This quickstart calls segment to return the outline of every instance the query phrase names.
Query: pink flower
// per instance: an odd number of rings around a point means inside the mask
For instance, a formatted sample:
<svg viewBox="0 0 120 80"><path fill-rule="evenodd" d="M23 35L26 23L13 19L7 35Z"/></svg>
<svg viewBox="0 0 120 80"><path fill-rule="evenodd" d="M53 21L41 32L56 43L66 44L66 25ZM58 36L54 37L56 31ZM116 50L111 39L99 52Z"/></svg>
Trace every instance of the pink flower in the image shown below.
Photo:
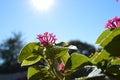
<svg viewBox="0 0 120 80"><path fill-rule="evenodd" d="M64 70L65 65L62 61L59 66L59 70L62 71Z"/></svg>
<svg viewBox="0 0 120 80"><path fill-rule="evenodd" d="M114 19L108 20L109 21L105 24L105 28L108 28L113 29L119 27L120 27L120 18L118 18L117 16L113 18Z"/></svg>
<svg viewBox="0 0 120 80"><path fill-rule="evenodd" d="M59 66L60 74L63 76L67 75L67 73L68 72L64 71L65 65L62 61Z"/></svg>
<svg viewBox="0 0 120 80"><path fill-rule="evenodd" d="M42 45L43 43L43 46L51 45L55 44L56 39L57 40L55 35L53 35L53 33L44 32L46 33L37 35L37 39L39 40Z"/></svg>

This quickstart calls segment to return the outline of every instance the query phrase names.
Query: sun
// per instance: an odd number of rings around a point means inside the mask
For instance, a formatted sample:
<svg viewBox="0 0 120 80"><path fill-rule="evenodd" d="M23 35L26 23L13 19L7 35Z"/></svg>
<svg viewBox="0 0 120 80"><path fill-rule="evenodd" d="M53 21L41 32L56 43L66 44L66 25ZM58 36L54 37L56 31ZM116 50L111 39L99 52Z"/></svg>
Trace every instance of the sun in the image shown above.
<svg viewBox="0 0 120 80"><path fill-rule="evenodd" d="M39 11L44 11L48 10L53 6L54 2L54 0L31 0L31 3L34 8Z"/></svg>

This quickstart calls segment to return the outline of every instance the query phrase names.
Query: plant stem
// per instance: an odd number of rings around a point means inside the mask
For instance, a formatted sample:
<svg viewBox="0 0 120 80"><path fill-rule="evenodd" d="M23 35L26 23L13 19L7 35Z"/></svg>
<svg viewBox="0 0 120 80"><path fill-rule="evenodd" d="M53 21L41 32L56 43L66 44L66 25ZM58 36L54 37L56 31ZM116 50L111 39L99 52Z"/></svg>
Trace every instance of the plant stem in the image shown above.
<svg viewBox="0 0 120 80"><path fill-rule="evenodd" d="M46 59L47 62L49 66L49 71L55 79L56 76L57 78L57 76L55 72L52 64L50 60Z"/></svg>

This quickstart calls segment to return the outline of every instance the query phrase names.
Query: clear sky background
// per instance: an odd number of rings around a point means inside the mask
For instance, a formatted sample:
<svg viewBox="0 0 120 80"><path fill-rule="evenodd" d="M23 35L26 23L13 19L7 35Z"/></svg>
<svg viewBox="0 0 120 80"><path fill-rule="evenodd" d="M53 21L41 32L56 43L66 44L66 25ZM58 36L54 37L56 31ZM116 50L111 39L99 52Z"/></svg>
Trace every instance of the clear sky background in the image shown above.
<svg viewBox="0 0 120 80"><path fill-rule="evenodd" d="M104 26L108 19L110 19L114 17L115 16L120 16L120 2L117 3L115 0L54 0L54 4L49 10L43 11L39 11L34 8L31 4L30 1L32 0L0 0L0 42L1 42L12 35L11 31L12 32L22 32L23 36L23 40L26 42L39 41L36 39L36 35L40 33L48 32L56 34L58 41L59 42L64 41L68 42L68 41L77 39L83 41L83 42L87 42L94 45L97 38L101 33L101 32L105 30Z"/></svg>

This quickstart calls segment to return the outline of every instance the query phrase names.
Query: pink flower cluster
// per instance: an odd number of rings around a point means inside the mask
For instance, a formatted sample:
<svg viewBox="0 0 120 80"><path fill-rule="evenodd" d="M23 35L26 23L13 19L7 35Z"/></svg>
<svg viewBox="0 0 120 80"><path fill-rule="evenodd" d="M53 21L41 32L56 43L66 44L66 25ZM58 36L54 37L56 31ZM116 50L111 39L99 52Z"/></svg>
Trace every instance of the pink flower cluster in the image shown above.
<svg viewBox="0 0 120 80"><path fill-rule="evenodd" d="M44 32L46 33L37 35L37 39L39 40L42 45L43 43L43 46L51 45L55 44L56 39L57 40L55 35L53 35L53 33Z"/></svg>
<svg viewBox="0 0 120 80"><path fill-rule="evenodd" d="M109 21L105 24L105 28L108 28L113 29L119 27L120 27L120 18L118 18L117 16L115 17L111 20L107 20Z"/></svg>

